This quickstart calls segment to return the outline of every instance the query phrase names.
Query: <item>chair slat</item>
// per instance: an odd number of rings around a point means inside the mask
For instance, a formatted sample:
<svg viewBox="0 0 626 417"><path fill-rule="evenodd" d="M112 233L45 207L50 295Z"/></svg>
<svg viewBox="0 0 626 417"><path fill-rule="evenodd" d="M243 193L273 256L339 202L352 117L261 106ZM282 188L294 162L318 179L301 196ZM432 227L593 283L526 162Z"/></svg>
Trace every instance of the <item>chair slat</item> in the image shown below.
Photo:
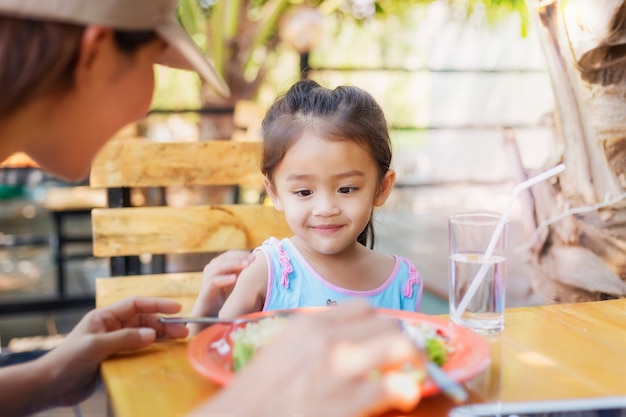
<svg viewBox="0 0 626 417"><path fill-rule="evenodd" d="M144 296L168 298L175 297L182 305L182 310L177 314L182 315L189 315L200 290L202 279L202 272L190 272L188 273L176 273L145 275L132 275L116 278L112 277L96 279L96 286L97 300L96 307L102 307L121 300L120 294L141 294Z"/></svg>
<svg viewBox="0 0 626 417"><path fill-rule="evenodd" d="M232 205L197 206L183 207L145 207L110 209L93 209L92 214L94 255L102 257L136 255L144 254L189 253L217 252L233 249L253 249L270 236L280 238L290 236L291 232L282 214L270 206L237 204Z"/></svg>
<svg viewBox="0 0 626 417"><path fill-rule="evenodd" d="M194 185L259 185L262 177L260 171L261 144L256 142L211 141L201 142L185 142L163 143L144 140L115 140L106 144L93 160L90 178L90 187L101 188L128 187L152 187Z"/></svg>

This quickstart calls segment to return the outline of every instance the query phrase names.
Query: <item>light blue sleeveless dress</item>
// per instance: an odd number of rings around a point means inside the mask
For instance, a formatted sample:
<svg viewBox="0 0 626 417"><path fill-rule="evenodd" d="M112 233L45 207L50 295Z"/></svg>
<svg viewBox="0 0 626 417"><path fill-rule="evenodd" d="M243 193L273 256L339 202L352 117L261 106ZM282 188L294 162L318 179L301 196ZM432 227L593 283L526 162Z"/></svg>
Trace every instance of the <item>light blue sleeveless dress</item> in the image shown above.
<svg viewBox="0 0 626 417"><path fill-rule="evenodd" d="M260 250L265 254L268 265L268 280L267 291L263 311L293 308L334 305L348 299L357 297L367 299L373 307L410 311L417 311L419 306L423 288L422 279L415 267L409 260L392 254L395 259L395 266L389 277L382 285L375 289L367 291L357 291L341 288L329 282L317 273L288 238L281 240L270 238L254 251Z"/></svg>

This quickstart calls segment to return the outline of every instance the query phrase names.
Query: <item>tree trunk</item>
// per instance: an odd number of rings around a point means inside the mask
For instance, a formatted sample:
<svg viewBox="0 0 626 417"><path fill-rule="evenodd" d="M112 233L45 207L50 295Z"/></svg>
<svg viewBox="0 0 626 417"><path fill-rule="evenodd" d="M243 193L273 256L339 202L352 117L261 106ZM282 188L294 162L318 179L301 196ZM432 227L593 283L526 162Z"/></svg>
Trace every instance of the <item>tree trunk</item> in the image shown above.
<svg viewBox="0 0 626 417"><path fill-rule="evenodd" d="M238 100L254 100L272 62L268 57L277 48L276 23L281 12L287 4L287 0L269 0L260 5L250 0L238 0L236 1L218 1L212 6L205 29L209 47L207 52L215 61L231 91L231 96L225 99L219 96L206 86L201 89L201 102L204 107L233 107ZM230 139L235 128L231 114L203 116L200 125L200 140ZM254 13L249 12L254 4L259 9Z"/></svg>
<svg viewBox="0 0 626 417"><path fill-rule="evenodd" d="M542 183L532 188L535 221L539 226L532 237L530 281L534 291L548 302L577 302L623 297L626 293L626 146L626 0L527 0L532 21L540 33L556 100L555 118L556 136L560 146L559 154L554 156L552 163L564 162L567 170L555 181Z"/></svg>

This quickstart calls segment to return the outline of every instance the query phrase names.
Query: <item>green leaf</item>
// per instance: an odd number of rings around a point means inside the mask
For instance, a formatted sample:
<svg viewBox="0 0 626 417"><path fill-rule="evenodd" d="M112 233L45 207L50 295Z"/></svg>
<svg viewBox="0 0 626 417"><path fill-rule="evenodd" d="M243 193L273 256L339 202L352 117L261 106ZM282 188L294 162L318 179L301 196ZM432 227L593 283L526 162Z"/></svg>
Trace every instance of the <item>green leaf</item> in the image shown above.
<svg viewBox="0 0 626 417"><path fill-rule="evenodd" d="M448 356L446 347L444 342L438 339L432 338L427 338L426 341L426 349L431 360L436 364L440 366L446 362Z"/></svg>
<svg viewBox="0 0 626 417"><path fill-rule="evenodd" d="M254 348L251 344L245 343L235 343L233 347L232 357L233 361L233 367L236 372L244 368L254 356L256 352Z"/></svg>

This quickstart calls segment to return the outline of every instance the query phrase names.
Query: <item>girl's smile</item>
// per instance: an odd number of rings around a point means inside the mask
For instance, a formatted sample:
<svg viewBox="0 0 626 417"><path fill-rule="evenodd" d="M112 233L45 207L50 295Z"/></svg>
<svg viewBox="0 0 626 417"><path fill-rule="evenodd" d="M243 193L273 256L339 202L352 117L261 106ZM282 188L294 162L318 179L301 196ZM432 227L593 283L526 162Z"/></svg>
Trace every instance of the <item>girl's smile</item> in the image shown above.
<svg viewBox="0 0 626 417"><path fill-rule="evenodd" d="M338 225L319 225L317 226L311 226L311 229L318 233L326 235L333 234L338 231L344 226Z"/></svg>

